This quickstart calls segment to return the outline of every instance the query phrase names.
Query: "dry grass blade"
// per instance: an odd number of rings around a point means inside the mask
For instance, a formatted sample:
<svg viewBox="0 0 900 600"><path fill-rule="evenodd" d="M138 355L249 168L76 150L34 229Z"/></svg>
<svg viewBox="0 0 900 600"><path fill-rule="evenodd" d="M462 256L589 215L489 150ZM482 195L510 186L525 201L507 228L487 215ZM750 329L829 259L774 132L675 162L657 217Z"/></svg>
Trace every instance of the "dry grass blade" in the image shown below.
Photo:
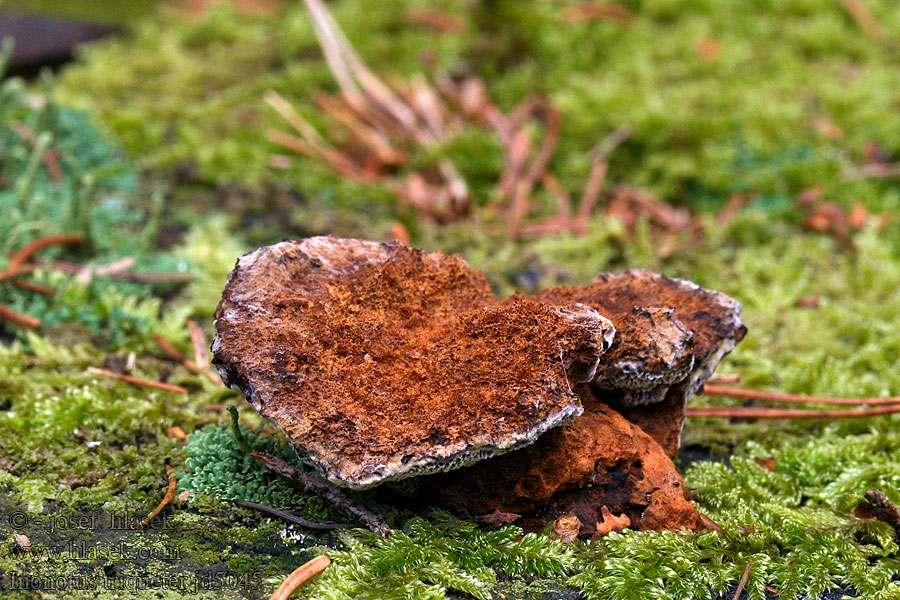
<svg viewBox="0 0 900 600"><path fill-rule="evenodd" d="M298 568L292 572L272 595L269 600L286 600L295 591L322 573L330 564L330 559L324 555L319 555Z"/></svg>
<svg viewBox="0 0 900 600"><path fill-rule="evenodd" d="M187 394L187 390L182 387L122 374L94 367L88 367L87 371L92 374L104 377L116 379L138 386L148 387L181 394Z"/></svg>
<svg viewBox="0 0 900 600"><path fill-rule="evenodd" d="M706 395L763 401L768 402L823 404L855 406L869 405L871 406L900 404L900 397L864 398L843 398L821 397L791 394L774 393L715 385L706 384L701 392Z"/></svg>

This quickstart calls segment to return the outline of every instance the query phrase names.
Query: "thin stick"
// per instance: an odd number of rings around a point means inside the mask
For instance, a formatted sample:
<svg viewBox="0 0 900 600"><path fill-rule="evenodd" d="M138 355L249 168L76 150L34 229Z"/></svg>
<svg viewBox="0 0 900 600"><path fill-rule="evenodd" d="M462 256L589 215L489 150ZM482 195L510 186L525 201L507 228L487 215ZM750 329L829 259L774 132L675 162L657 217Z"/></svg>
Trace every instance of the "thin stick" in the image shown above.
<svg viewBox="0 0 900 600"><path fill-rule="evenodd" d="M87 371L92 374L105 377L116 379L138 386L144 386L186 395L188 393L185 388L178 386L122 374L94 367L88 367Z"/></svg>
<svg viewBox="0 0 900 600"><path fill-rule="evenodd" d="M38 251L49 246L58 245L79 244L84 241L84 237L76 234L59 234L40 238L33 241L15 253L10 259L6 270L13 269L23 264Z"/></svg>
<svg viewBox="0 0 900 600"><path fill-rule="evenodd" d="M357 503L341 491L317 479L310 474L302 471L277 457L261 453L253 450L250 455L261 462L274 471L284 476L299 482L307 492L315 493L328 499L331 503L353 515L361 522L377 534L383 537L390 537L390 529L381 517Z"/></svg>
<svg viewBox="0 0 900 600"><path fill-rule="evenodd" d="M837 405L858 406L868 405L872 406L900 404L900 397L864 398L842 398L820 397L791 394L772 393L760 391L706 384L703 389L703 394L707 395L756 400L767 402L796 403L811 403Z"/></svg>
<svg viewBox="0 0 900 600"><path fill-rule="evenodd" d="M752 565L752 561L748 561L745 569L740 579L734 595L732 600L739 600L741 593L746 585Z"/></svg>
<svg viewBox="0 0 900 600"><path fill-rule="evenodd" d="M240 507L251 509L297 524L310 529L325 530L334 530L346 528L346 525L335 523L319 523L310 521L296 515L278 509L254 502L239 499L235 499L234 504Z"/></svg>
<svg viewBox="0 0 900 600"><path fill-rule="evenodd" d="M298 589L322 573L331 563L330 559L324 555L319 555L298 568L292 572L272 595L269 600L286 600Z"/></svg>
<svg viewBox="0 0 900 600"><path fill-rule="evenodd" d="M41 322L38 318L18 313L1 304L0 305L0 321L9 323L12 325L25 329L33 329L41 326Z"/></svg>
<svg viewBox="0 0 900 600"><path fill-rule="evenodd" d="M780 409L760 407L688 407L684 413L689 417L710 417L733 418L762 419L783 419L858 418L900 413L900 405L885 406L853 410L816 410L794 409Z"/></svg>
<svg viewBox="0 0 900 600"><path fill-rule="evenodd" d="M166 459L165 468L168 478L168 488L164 497L157 507L141 522L141 528L148 526L153 519L160 514L165 507L172 502L174 498L177 484L177 480L175 472L171 466L168 459Z"/></svg>
<svg viewBox="0 0 900 600"><path fill-rule="evenodd" d="M55 290L46 286L26 280L15 279L10 282L15 286L25 290L48 296L55 296L56 292Z"/></svg>

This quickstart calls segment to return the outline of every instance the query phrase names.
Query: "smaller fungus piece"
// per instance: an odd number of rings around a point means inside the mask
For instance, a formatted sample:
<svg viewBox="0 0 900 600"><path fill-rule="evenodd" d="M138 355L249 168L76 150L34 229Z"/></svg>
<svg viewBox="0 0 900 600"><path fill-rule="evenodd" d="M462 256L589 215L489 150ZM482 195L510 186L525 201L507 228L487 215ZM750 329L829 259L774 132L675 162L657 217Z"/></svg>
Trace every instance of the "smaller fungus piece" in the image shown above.
<svg viewBox="0 0 900 600"><path fill-rule="evenodd" d="M746 334L746 328L740 319L741 305L727 295L703 288L689 281L668 277L645 270L631 270L621 274L602 274L586 286L553 288L538 294L537 298L554 303L580 303L590 306L611 320L616 329L616 337L612 346L601 360L592 387L598 398L621 413L657 440L672 458L677 453L688 400L712 374L719 363Z"/></svg>
<svg viewBox="0 0 900 600"><path fill-rule="evenodd" d="M484 460L465 469L421 478L416 498L423 504L434 504L450 509L465 509L481 515L494 510L523 514L522 524L529 528L539 528L562 515L573 513L582 522L580 535L592 535L603 520L603 507L616 514L625 514L636 529L703 529L704 525L694 505L686 499L683 483L671 460L657 442L640 428L594 397L589 386L581 385L576 390L583 398L585 410L582 416L572 422L543 434L533 445L515 452Z"/></svg>
<svg viewBox="0 0 900 600"><path fill-rule="evenodd" d="M631 525L631 519L626 515L613 515L607 507L603 506L601 509L601 521L596 524L596 536L604 536L613 532L620 532Z"/></svg>
<svg viewBox="0 0 900 600"><path fill-rule="evenodd" d="M492 295L487 280L458 257L403 246L320 236L262 248L239 259L216 310L214 360L225 383L243 392L260 414L278 424L304 459L318 468L332 483L357 488L420 474L451 469L532 444L542 433L580 416L583 406L573 387L593 378L601 355L611 345L615 329L597 310L578 303L550 303L519 297L500 303Z"/></svg>

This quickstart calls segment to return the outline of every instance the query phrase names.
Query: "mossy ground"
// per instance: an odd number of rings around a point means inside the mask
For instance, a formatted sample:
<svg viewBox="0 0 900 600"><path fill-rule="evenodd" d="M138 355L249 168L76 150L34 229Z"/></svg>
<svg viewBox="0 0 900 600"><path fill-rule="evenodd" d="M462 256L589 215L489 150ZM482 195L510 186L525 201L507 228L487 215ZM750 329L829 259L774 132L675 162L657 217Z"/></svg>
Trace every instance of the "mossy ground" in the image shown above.
<svg viewBox="0 0 900 600"><path fill-rule="evenodd" d="M0 574L173 577L213 598L231 595L265 596L298 563L324 550L335 564L302 594L311 598L702 598L725 594L751 561L748 597L812 597L835 588L866 598L900 598L898 548L888 527L854 518L851 511L867 487L876 487L900 503L900 417L846 421L749 423L691 419L684 435L691 456L726 456L729 462L693 461L684 473L701 509L721 524L726 533L626 533L568 547L513 527L491 528L462 515L414 514L379 505L396 532L388 542L356 529L321 535L286 527L228 504L235 497L292 506L314 521L343 517L247 460L221 407L239 405L242 425L253 431L260 421L242 399L164 358L152 338L160 334L190 354L185 319L195 318L207 328L227 273L241 252L287 237L328 233L385 239L394 220L402 221L423 248L461 252L501 293L590 280L599 271L646 266L726 292L741 301L750 333L719 370L740 375L744 387L835 396L900 395L900 193L894 181L843 179L842 170L862 161L864 142L876 142L889 156L900 156L898 40L900 11L892 2L868 2L887 34L880 43L867 39L838 3L632 3L633 23L564 23L560 3L494 1L440 4L468 24L464 30L440 35L407 22L407 9L425 3L341 1L333 4L336 18L375 70L408 74L428 68L481 75L503 109L534 92L545 93L565 114L561 143L553 164L564 186L577 194L586 175L590 147L624 122L636 131L610 162L610 181L641 185L702 215L705 241L685 244L664 259L644 223L633 237L617 222L595 218L588 233L513 244L466 223L435 228L398 209L388 190L343 182L322 166L300 157L289 171L270 171L264 131L277 122L260 101L265 89L277 89L320 126L328 124L313 112L312 91L334 87L299 3L277 19L242 17L226 7L195 23L168 14L135 21L129 36L91 46L58 77L53 90L9 81L0 92L5 125L16 118L64 150L64 181L54 182L24 142L4 128L0 222L2 257L40 234L81 231L91 243L50 252L60 258L98 264L133 255L140 270L193 273L188 286L117 283L98 278L86 284L46 269L34 277L59 291L52 301L0 283L0 301L46 323L36 335L3 326L0 350L0 497L0 515L147 514L165 493L164 460L170 458L191 497L164 512L168 527L150 531L27 531L36 546L67 541L177 548L181 559L135 561L29 558L13 549L14 523L0 518ZM822 186L827 200L894 216L884 227L874 215L848 250L829 236L803 231L792 197L810 184ZM488 133L475 128L443 148L469 177L480 205L488 204L503 163L500 148ZM120 366L136 352L136 374L187 387L185 396L95 378L87 366ZM757 199L723 227L713 217L733 191L754 190ZM199 587L225 575L253 574L263 587L232 591ZM255 441L273 452L289 452L273 430ZM172 586L128 595L182 597ZM190 433L186 444L165 434L175 424ZM697 52L704 40L715 40L719 54ZM752 459L776 456L774 473ZM95 597L93 590L43 595ZM816 295L818 309L797 304Z"/></svg>

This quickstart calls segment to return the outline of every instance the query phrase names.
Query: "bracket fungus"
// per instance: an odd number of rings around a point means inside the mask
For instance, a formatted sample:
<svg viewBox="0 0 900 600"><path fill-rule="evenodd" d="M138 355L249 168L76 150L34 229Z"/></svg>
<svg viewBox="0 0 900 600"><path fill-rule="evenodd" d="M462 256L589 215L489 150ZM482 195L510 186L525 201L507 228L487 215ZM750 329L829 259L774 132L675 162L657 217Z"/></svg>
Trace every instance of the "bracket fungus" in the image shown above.
<svg viewBox="0 0 900 600"><path fill-rule="evenodd" d="M259 412L283 430L302 456L335 484L359 488L423 473L452 469L533 443L541 433L581 415L581 402L571 387L592 379L601 354L610 346L614 331L610 322L592 309L577 303L550 304L523 298L500 304L493 297L486 279L457 256L431 253L397 244L319 237L262 248L241 258L230 276L216 314L215 362L225 383L242 391Z"/></svg>
<svg viewBox="0 0 900 600"><path fill-rule="evenodd" d="M403 494L407 500L484 513L498 510L523 514L523 523L536 526L565 514L576 514L584 536L596 531L605 510L627 516L635 528L703 528L702 521L686 492L670 458L677 452L686 402L745 333L738 303L720 293L646 271L600 276L588 286L550 289L533 297L494 298L486 279L459 257L392 244L320 236L262 248L238 259L216 312L214 360L225 383L243 392L258 411L283 430L301 457L332 483L358 489L417 475Z"/></svg>

